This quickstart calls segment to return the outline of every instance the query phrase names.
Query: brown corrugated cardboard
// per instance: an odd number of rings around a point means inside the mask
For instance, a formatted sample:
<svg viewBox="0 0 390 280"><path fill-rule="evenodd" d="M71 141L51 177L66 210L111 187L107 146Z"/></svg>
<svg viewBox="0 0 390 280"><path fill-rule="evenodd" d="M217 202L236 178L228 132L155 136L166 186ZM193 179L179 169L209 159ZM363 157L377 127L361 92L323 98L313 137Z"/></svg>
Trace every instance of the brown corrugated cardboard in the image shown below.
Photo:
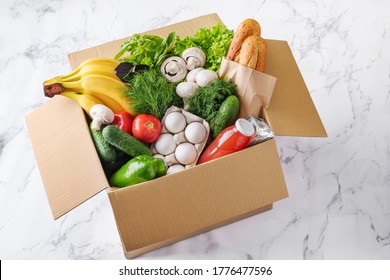
<svg viewBox="0 0 390 280"><path fill-rule="evenodd" d="M187 170L124 189L110 189L108 192L126 256L133 257L200 233L272 208L272 203L286 197L287 192L274 139L245 150ZM61 97L55 97L27 117L27 122L38 164L52 210L55 219L108 186L91 138L83 113L75 102ZM286 42L282 41L269 41L268 73L278 79L270 106L265 115L268 121L279 134L283 133L321 136L326 134L306 87ZM200 27L210 27L221 21L216 13L152 31L146 33L164 36L175 30L180 36L191 35ZM69 59L73 69L84 60L93 57L113 57L126 38L70 54ZM287 120L287 126L282 120Z"/></svg>
<svg viewBox="0 0 390 280"><path fill-rule="evenodd" d="M102 190L108 187L108 184L92 141L83 111L79 105L71 99L60 96L56 96L27 116L26 121L35 155L52 212L54 218L56 219Z"/></svg>
<svg viewBox="0 0 390 280"><path fill-rule="evenodd" d="M326 137L327 134L312 100L303 78L290 49L286 41L267 40L268 49L267 58L267 66L266 73L277 78L277 82L274 89L271 102L264 115L267 122L273 130L275 135L292 136L311 136Z"/></svg>
<svg viewBox="0 0 390 280"><path fill-rule="evenodd" d="M125 250L130 255L134 255L135 250L144 253L146 249L140 250L156 243L165 242L171 243L194 235L221 224L225 224L238 216L242 217L260 210L278 200L288 196L274 140L264 143L214 161L199 165L185 171L170 175L129 188L120 189L109 193L111 202Z"/></svg>

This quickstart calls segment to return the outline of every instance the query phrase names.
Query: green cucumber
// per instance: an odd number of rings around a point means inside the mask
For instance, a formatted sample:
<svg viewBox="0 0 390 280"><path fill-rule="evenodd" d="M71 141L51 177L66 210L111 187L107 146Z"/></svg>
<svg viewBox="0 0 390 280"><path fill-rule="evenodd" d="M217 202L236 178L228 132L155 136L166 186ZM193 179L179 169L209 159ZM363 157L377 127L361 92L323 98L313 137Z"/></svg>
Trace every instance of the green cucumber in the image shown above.
<svg viewBox="0 0 390 280"><path fill-rule="evenodd" d="M103 129L102 134L106 141L113 146L127 154L134 157L141 155L152 155L150 148L145 144L136 138L125 132L116 126L114 125L108 125Z"/></svg>
<svg viewBox="0 0 390 280"><path fill-rule="evenodd" d="M102 130L93 129L90 124L90 130L93 141L100 160L103 168L105 172L108 177L129 160L131 160L129 156L110 144L106 141L102 134Z"/></svg>
<svg viewBox="0 0 390 280"><path fill-rule="evenodd" d="M211 131L212 137L213 139L217 137L219 133L223 131L227 126L233 125L238 115L238 114L240 107L240 103L238 97L234 95L230 95L232 96L227 97L222 103L215 117L210 125L211 127Z"/></svg>
<svg viewBox="0 0 390 280"><path fill-rule="evenodd" d="M113 163L118 159L119 155L118 150L113 146L106 141L102 134L102 130L97 130L92 128L92 124L91 122L90 129L92 138L99 157L101 161L108 164Z"/></svg>

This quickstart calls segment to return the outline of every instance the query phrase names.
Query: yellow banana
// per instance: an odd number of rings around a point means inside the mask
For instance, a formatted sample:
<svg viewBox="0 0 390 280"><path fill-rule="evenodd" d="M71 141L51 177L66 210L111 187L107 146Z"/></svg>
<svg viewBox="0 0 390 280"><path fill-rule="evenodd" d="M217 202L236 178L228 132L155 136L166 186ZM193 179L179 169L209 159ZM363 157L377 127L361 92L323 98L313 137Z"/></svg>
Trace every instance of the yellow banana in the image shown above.
<svg viewBox="0 0 390 280"><path fill-rule="evenodd" d="M130 105L131 101L128 97L125 96L125 92L128 91L128 86L119 80L103 75L91 74L83 76L80 80L69 82L65 82L58 83L65 89L91 95L98 94L108 95L107 96L113 99L120 104L123 109L133 115L137 114L132 110Z"/></svg>
<svg viewBox="0 0 390 280"><path fill-rule="evenodd" d="M81 79L83 76L91 74L103 75L119 80L114 71L115 67L104 65L87 65L82 68L81 68L79 72L74 75L64 78L61 80L66 82L75 81Z"/></svg>
<svg viewBox="0 0 390 280"><path fill-rule="evenodd" d="M90 95L95 97L102 101L104 105L105 105L111 109L114 113L116 112L125 111L125 109L114 99L107 95L100 93L94 92L90 94L86 94L86 95Z"/></svg>
<svg viewBox="0 0 390 280"><path fill-rule="evenodd" d="M103 66L111 68L114 70L120 63L120 61L110 58L92 58L84 61L73 71L65 75L61 76L64 80L72 76L76 75L81 71L82 73L83 69L83 68L87 68L91 66L99 66L103 67Z"/></svg>
<svg viewBox="0 0 390 280"><path fill-rule="evenodd" d="M90 114L90 111L91 107L97 104L103 104L103 102L94 96L92 95L80 94L75 92L69 91L65 90L67 91L62 92L61 95L65 96L77 102L88 115L92 118Z"/></svg>
<svg viewBox="0 0 390 280"><path fill-rule="evenodd" d="M114 69L119 65L120 61L114 59L108 58L94 58L86 60L82 63L73 71L65 75L58 76L48 80L44 81L44 86L49 85L56 83L60 83L63 81L74 81L81 78L83 75L92 74L100 74L109 76L115 78L119 80L114 73Z"/></svg>

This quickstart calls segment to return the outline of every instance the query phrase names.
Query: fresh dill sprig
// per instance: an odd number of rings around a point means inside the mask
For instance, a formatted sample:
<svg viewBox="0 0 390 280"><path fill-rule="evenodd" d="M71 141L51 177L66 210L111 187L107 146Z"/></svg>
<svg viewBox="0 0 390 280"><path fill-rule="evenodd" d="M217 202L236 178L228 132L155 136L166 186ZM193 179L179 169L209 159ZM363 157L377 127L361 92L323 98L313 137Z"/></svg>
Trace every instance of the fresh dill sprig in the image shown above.
<svg viewBox="0 0 390 280"><path fill-rule="evenodd" d="M201 117L210 123L212 122L216 115L222 103L228 96L232 95L236 95L236 86L231 80L225 79L216 79L211 83L204 87L197 89L194 95L189 98L187 103L188 111L196 115Z"/></svg>
<svg viewBox="0 0 390 280"><path fill-rule="evenodd" d="M175 91L176 85L167 81L157 70L152 69L147 71L142 71L134 75L129 84L130 88L126 94L130 99L132 109L141 114L153 114L161 120L168 108L172 106L183 107L183 99L177 95Z"/></svg>

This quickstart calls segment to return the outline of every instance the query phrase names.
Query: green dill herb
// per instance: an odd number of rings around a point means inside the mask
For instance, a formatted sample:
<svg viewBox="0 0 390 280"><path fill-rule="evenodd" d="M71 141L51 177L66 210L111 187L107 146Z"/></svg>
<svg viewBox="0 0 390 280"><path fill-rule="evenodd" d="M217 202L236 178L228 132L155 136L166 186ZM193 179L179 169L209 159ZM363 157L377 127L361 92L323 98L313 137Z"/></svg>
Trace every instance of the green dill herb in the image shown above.
<svg viewBox="0 0 390 280"><path fill-rule="evenodd" d="M176 85L167 81L157 70L152 69L147 71L142 71L135 74L129 83L131 89L126 94L131 100L131 106L138 114L153 114L161 120L168 108L172 106L183 107L183 100L175 92Z"/></svg>
<svg viewBox="0 0 390 280"><path fill-rule="evenodd" d="M232 95L236 95L236 86L231 80L225 79L216 79L208 85L204 87L197 89L194 95L189 98L187 103L188 111L204 119L210 123L213 121L222 103L228 96Z"/></svg>

